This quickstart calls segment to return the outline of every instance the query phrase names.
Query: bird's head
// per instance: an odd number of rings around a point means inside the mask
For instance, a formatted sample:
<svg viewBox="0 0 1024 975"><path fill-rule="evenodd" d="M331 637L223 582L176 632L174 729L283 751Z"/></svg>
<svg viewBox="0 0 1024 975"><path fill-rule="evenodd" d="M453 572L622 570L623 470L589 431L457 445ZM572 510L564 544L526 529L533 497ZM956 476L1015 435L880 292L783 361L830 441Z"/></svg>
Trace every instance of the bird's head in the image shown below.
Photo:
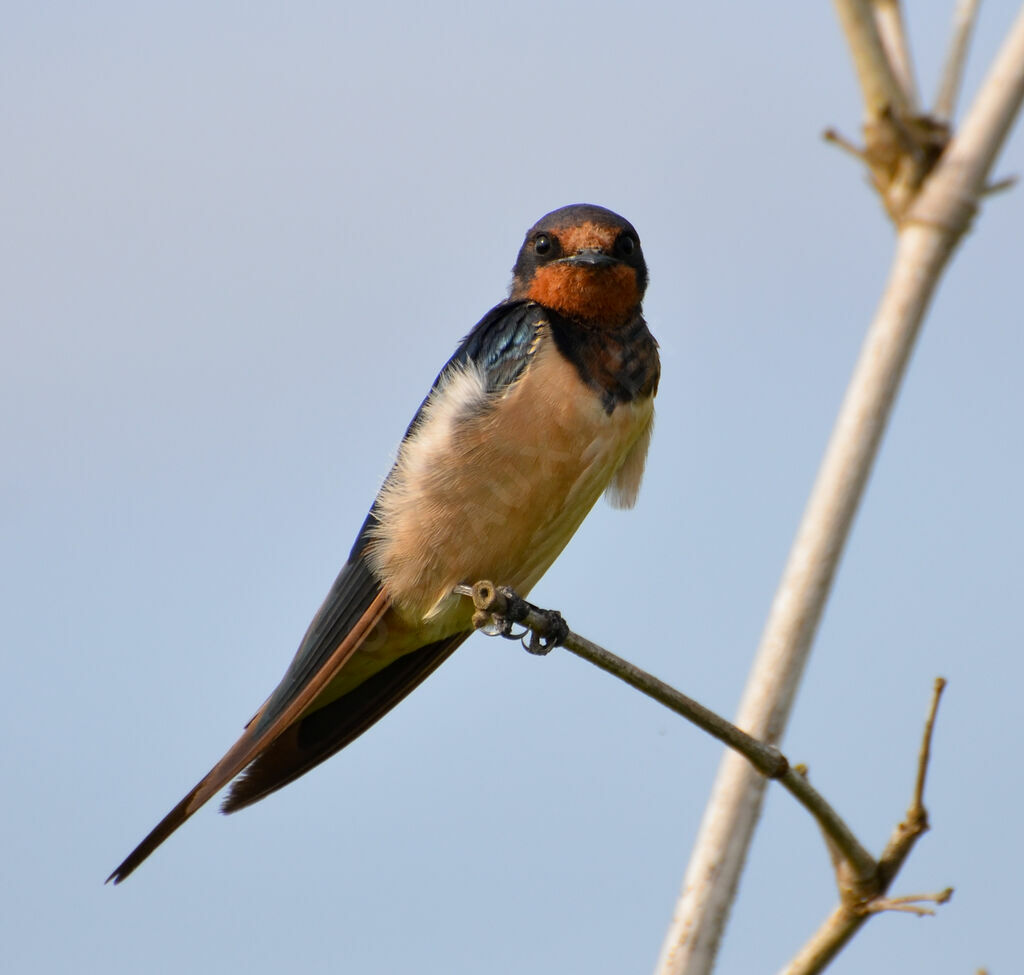
<svg viewBox="0 0 1024 975"><path fill-rule="evenodd" d="M593 328L614 328L624 324L638 313L647 282L647 270L638 235L630 223L609 209L589 204L576 204L557 209L541 218L528 232L515 264L511 298L532 300L572 320Z"/></svg>

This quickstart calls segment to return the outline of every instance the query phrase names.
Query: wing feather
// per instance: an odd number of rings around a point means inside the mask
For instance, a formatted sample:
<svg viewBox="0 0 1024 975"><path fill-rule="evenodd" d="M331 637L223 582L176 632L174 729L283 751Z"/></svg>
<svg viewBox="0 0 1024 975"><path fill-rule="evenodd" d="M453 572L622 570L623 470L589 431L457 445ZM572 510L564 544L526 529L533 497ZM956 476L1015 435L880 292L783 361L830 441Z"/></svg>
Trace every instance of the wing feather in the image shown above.
<svg viewBox="0 0 1024 975"><path fill-rule="evenodd" d="M359 648L388 607L387 599L362 560L346 565L307 632L297 653L283 680L229 751L164 818L111 874L107 879L118 884L127 877L159 846L204 804L247 766L312 704L323 689Z"/></svg>
<svg viewBox="0 0 1024 975"><path fill-rule="evenodd" d="M262 752L234 782L221 808L223 812L232 813L256 802L293 781L344 748L393 708L445 661L469 635L467 631L429 645L402 657L343 696L294 723Z"/></svg>

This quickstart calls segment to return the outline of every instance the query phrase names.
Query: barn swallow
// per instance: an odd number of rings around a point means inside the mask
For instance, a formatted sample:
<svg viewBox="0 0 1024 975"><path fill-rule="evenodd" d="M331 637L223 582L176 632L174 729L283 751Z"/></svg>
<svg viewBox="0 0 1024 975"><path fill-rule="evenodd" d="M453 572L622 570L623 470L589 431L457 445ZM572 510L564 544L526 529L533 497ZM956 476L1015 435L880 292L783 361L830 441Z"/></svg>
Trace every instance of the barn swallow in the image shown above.
<svg viewBox="0 0 1024 975"><path fill-rule="evenodd" d="M285 676L225 755L107 878L119 884L199 808L231 782L222 810L229 813L250 805L296 779L353 741L430 675L472 633L472 601L453 593L454 586L488 578L526 595L555 560L603 492L616 507L633 507L639 490L653 424L653 402L660 374L657 346L640 311L648 274L638 235L629 221L595 205L572 205L546 214L528 232L515 264L510 295L478 321L440 373L404 435L395 462L365 520L346 563L312 621Z"/></svg>

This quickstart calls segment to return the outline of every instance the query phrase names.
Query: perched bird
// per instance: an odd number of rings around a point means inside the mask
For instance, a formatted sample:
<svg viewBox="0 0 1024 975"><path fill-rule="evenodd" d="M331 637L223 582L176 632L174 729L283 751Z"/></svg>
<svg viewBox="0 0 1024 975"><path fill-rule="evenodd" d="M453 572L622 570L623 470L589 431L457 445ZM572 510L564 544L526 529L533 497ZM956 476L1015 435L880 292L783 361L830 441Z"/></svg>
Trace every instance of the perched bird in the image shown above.
<svg viewBox="0 0 1024 975"><path fill-rule="evenodd" d="M638 494L653 423L653 402L659 379L658 347L640 312L648 274L637 233L628 221L601 206L573 205L548 213L529 230L516 260L510 296L481 318L439 374L403 438L395 462L369 512L348 559L308 629L282 681L247 725L238 741L107 879L119 884L196 811L233 779L222 811L235 812L291 782L354 740L431 674L472 633L472 603L452 588L487 578L526 595L555 560L603 491L617 507L632 507Z"/></svg>

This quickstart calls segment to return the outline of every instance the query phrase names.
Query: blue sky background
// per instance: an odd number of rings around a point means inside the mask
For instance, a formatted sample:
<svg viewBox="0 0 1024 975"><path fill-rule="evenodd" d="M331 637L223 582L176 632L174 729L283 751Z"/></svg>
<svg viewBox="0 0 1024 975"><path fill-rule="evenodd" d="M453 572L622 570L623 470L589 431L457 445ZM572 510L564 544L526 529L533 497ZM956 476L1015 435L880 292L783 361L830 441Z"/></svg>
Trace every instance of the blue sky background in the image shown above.
<svg viewBox="0 0 1024 975"><path fill-rule="evenodd" d="M540 659L477 636L409 700L343 754L266 802L228 819L206 808L120 889L102 886L109 871L220 755L279 678L346 553L414 409L457 341L504 294L523 231L546 210L575 201L603 203L638 227L652 272L646 315L662 346L663 378L647 481L634 513L599 506L534 594L585 633L723 712L733 712L797 521L892 254L892 232L856 164L818 138L829 124L856 138L861 105L831 5L535 3L509 4L11 4L0 33L0 583L2 623L0 944L10 972L260 972L647 973L653 967L720 753L716 744L656 705L565 653ZM1020 189L987 202L929 315L840 571L784 747L877 851L908 803L920 730L933 676L949 677L927 796L933 822L893 892L958 889L937 920L882 916L835 963L834 972L1010 972L1019 963L1020 735L1024 354L1020 289L1024 195ZM772 789L721 958L720 972L774 972L834 904L832 876L817 829L787 796ZM951 5L915 2L908 11L926 93L934 91ZM970 90L1016 10L1008 0L986 3L970 63ZM1021 171L1024 147L1018 127L996 175Z"/></svg>

